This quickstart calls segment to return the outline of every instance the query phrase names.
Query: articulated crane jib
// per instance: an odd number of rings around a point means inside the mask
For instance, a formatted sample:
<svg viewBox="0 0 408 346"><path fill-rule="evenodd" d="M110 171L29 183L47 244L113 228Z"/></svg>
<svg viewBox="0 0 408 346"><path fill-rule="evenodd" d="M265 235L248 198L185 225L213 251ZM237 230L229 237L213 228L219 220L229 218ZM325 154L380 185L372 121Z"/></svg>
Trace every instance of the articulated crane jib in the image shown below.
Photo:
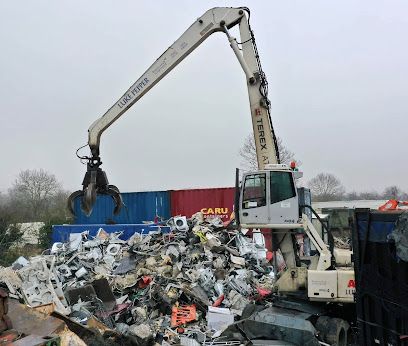
<svg viewBox="0 0 408 346"><path fill-rule="evenodd" d="M192 24L147 70L104 115L95 121L88 130L88 144L91 154L80 158L87 161L87 171L82 184L83 189L72 194L69 199L69 208L73 213L73 200L77 197L81 197L82 201L81 206L83 211L89 215L96 200L96 194L106 194L111 196L115 202L114 214L119 213L122 202L118 188L109 184L106 174L100 167L102 163L100 155L100 138L103 132L121 116L167 74L173 69L208 37L216 32L224 32L245 74L248 88L257 155L260 168L264 168L266 164L279 162L276 140L269 115L269 101L267 97L267 81L261 67L254 36L246 15L250 11L246 8L214 8L207 11ZM230 34L229 29L237 25L239 26L241 44Z"/></svg>

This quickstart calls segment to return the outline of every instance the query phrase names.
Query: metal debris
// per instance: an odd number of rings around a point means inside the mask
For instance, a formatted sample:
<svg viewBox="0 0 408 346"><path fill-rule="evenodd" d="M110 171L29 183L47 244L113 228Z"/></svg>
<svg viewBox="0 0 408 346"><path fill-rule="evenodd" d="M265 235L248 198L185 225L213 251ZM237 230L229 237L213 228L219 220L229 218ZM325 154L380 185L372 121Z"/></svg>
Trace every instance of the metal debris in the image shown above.
<svg viewBox="0 0 408 346"><path fill-rule="evenodd" d="M257 233L251 238L236 230L225 227L219 218L205 219L201 213L197 213L190 219L174 218L167 224L172 225L172 232L165 234L158 232L143 235L136 233L127 241L121 240L121 233L109 234L101 228L95 237L90 237L88 232L70 234L69 242L54 244L49 255L19 260L15 269L1 268L0 282L4 282L10 293L16 297L23 298L30 307L53 303L56 311L68 321L89 327L99 320L109 330L133 338L136 344L147 344L154 342L164 345L180 343L210 342L232 323L240 319L242 312L247 305L265 298L273 289L274 270L267 254L261 234ZM187 310L192 314L183 315Z"/></svg>

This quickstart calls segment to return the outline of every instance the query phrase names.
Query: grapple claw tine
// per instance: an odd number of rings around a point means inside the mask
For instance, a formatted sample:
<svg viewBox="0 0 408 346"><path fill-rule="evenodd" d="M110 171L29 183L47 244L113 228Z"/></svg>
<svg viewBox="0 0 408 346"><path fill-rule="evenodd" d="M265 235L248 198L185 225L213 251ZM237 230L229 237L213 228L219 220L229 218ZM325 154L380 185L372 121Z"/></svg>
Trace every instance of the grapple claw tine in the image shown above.
<svg viewBox="0 0 408 346"><path fill-rule="evenodd" d="M96 201L97 193L95 184L90 183L85 189L84 192L82 199L81 206L82 211L88 216L92 213L93 207Z"/></svg>
<svg viewBox="0 0 408 346"><path fill-rule="evenodd" d="M119 195L120 193L120 192L118 188L114 185L108 185L108 189L116 191Z"/></svg>
<svg viewBox="0 0 408 346"><path fill-rule="evenodd" d="M89 205L84 201L84 196L81 201L81 209L84 214L88 217L89 217L92 212L93 208L93 207Z"/></svg>
<svg viewBox="0 0 408 346"><path fill-rule="evenodd" d="M69 212L73 215L75 215L74 208L74 202L76 198L83 195L85 193L81 190L80 190L73 192L68 198L67 203L67 207Z"/></svg>
<svg viewBox="0 0 408 346"><path fill-rule="evenodd" d="M114 213L113 211L114 215L120 214L118 213L120 212L123 202L121 195L122 194L117 194L114 198L115 204Z"/></svg>
<svg viewBox="0 0 408 346"><path fill-rule="evenodd" d="M119 190L116 186L112 185L109 185L107 190L107 194L111 196L114 201L115 205L113 213L115 215L119 214L120 211L123 203L122 197Z"/></svg>

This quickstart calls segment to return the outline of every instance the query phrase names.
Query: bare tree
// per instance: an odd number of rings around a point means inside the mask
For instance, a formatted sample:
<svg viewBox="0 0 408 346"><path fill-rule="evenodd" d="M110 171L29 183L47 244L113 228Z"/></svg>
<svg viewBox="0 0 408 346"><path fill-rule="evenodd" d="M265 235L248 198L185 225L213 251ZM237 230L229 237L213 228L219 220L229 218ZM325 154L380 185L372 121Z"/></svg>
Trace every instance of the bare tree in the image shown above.
<svg viewBox="0 0 408 346"><path fill-rule="evenodd" d="M48 215L48 219L56 219L63 220L67 221L67 201L69 196L71 192L60 188L50 200L50 209Z"/></svg>
<svg viewBox="0 0 408 346"><path fill-rule="evenodd" d="M39 170L25 170L20 172L13 185L9 190L10 203L14 210L19 210L22 219L32 219L27 221L40 220L48 211L54 197L56 197L61 190L61 186L54 175L41 169Z"/></svg>
<svg viewBox="0 0 408 346"><path fill-rule="evenodd" d="M0 191L0 207L4 206L6 202L6 198L7 198L5 194L4 193Z"/></svg>
<svg viewBox="0 0 408 346"><path fill-rule="evenodd" d="M245 139L242 147L241 147L239 151L239 155L241 156L243 166L247 169L252 170L256 170L258 167L256 152L254 137L252 135L248 135Z"/></svg>
<svg viewBox="0 0 408 346"><path fill-rule="evenodd" d="M308 182L308 186L311 190L312 196L315 201L325 201L334 200L343 196L345 192L345 190L339 179L332 174L328 173L321 173L314 177Z"/></svg>
<svg viewBox="0 0 408 346"><path fill-rule="evenodd" d="M248 135L245 139L243 145L239 151L239 154L243 160L242 163L245 168L251 170L258 170L258 165L256 153L256 149L254 137L253 135ZM281 138L277 138L277 142L279 153L281 163L288 164L292 161L296 161L298 166L302 163L295 160L294 156L295 156L293 152L283 145Z"/></svg>
<svg viewBox="0 0 408 346"><path fill-rule="evenodd" d="M385 189L382 195L384 199L389 199L404 200L408 197L406 193L401 190L398 186L390 186L386 188Z"/></svg>

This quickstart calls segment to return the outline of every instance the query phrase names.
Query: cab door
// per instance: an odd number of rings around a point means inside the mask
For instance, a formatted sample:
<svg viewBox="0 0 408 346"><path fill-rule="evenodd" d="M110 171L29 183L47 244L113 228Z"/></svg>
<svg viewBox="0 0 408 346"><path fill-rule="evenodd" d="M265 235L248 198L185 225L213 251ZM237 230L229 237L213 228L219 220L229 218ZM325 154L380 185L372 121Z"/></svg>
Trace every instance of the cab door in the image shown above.
<svg viewBox="0 0 408 346"><path fill-rule="evenodd" d="M267 191L267 177L266 173L255 173L246 175L243 179L240 200L240 222L243 224L268 224L268 214Z"/></svg>
<svg viewBox="0 0 408 346"><path fill-rule="evenodd" d="M270 186L269 201L269 216L272 224L289 224L298 222L299 214L299 203L292 172L288 171L270 171L269 188Z"/></svg>

